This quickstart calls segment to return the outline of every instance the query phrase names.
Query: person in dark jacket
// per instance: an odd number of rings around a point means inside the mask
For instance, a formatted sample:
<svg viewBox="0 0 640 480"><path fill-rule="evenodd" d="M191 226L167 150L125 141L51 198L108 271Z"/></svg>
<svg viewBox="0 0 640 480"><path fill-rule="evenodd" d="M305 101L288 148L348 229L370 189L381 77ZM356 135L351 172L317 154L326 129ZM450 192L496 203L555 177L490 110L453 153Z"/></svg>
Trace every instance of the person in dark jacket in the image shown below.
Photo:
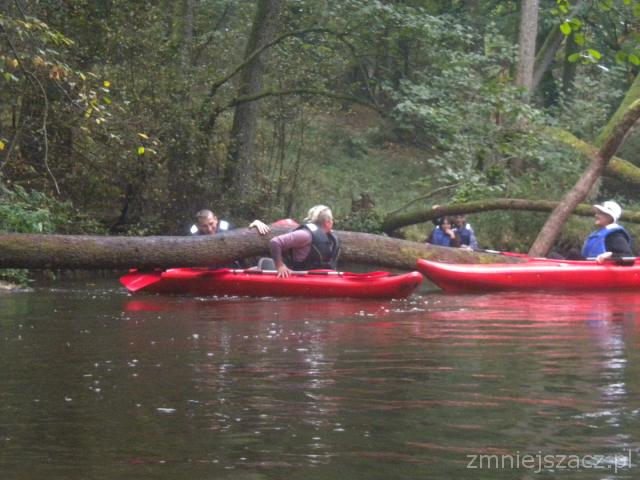
<svg viewBox="0 0 640 480"><path fill-rule="evenodd" d="M284 253L289 253L289 263L293 270L336 269L340 248L340 241L333 232L333 216L330 208L323 205L316 205L310 209L302 225L292 232L277 236L271 239L269 244L271 257L273 258L279 277L287 278L292 272L283 260Z"/></svg>
<svg viewBox="0 0 640 480"><path fill-rule="evenodd" d="M595 220L594 224L598 228L588 236L584 243L582 250L582 256L585 258L595 258L600 264L609 258L619 258L633 255L631 244L632 242L630 235L624 228L616 223L622 214L622 208L614 201L604 201L601 205L594 205Z"/></svg>
<svg viewBox="0 0 640 480"><path fill-rule="evenodd" d="M461 241L460 236L453 227L449 217L444 217L441 221L439 225L435 227L428 237L426 242L435 245L449 247L461 247Z"/></svg>
<svg viewBox="0 0 640 480"><path fill-rule="evenodd" d="M453 220L454 229L460 236L461 247L473 250L477 250L479 247L474 231L470 224L468 223L464 214L460 214L453 217L452 222Z"/></svg>

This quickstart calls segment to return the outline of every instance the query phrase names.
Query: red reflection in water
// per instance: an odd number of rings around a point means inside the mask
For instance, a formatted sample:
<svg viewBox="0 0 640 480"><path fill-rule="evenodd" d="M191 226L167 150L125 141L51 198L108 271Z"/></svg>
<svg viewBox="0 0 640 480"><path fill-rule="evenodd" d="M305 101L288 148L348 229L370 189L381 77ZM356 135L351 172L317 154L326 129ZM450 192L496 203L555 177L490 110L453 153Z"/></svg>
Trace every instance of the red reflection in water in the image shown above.
<svg viewBox="0 0 640 480"><path fill-rule="evenodd" d="M472 296L464 295L453 297L445 308L433 313L436 318L461 321L504 320L525 320L544 323L559 321L563 322L608 321L635 320L640 313L640 294L629 292L610 292L606 293L557 294L532 293L528 294L522 293L494 294Z"/></svg>

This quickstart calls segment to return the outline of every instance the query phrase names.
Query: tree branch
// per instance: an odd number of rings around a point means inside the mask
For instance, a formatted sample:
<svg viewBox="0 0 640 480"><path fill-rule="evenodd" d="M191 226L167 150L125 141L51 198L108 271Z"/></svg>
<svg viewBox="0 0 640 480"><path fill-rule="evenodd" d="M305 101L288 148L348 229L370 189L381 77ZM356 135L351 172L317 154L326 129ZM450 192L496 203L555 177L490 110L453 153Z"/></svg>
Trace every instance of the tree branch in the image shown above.
<svg viewBox="0 0 640 480"><path fill-rule="evenodd" d="M500 198L493 198L457 204L441 205L436 207L399 214L391 214L386 216L383 222L382 229L385 233L390 233L397 229L411 225L427 222L443 216L484 212L501 210L512 211L547 212L552 212L560 203L556 201ZM586 204L579 204L572 213L579 216L589 217L593 215L593 206ZM640 211L628 211L624 212L624 222L640 223Z"/></svg>
<svg viewBox="0 0 640 480"><path fill-rule="evenodd" d="M334 93L329 91L304 88L299 88L295 89L291 89L278 91L268 90L263 91L254 95L239 97L232 100L227 104L219 109L218 114L223 111L243 103L252 102L266 97L275 96L302 95L313 95L347 101L365 106L384 116L385 112L376 105L359 98L348 95Z"/></svg>
<svg viewBox="0 0 640 480"><path fill-rule="evenodd" d="M434 196L442 192L456 187L461 184L457 183L456 184L448 185L438 188L422 196L412 200L399 208L387 214L389 216L394 215L414 204L422 200L425 200Z"/></svg>
<svg viewBox="0 0 640 480"><path fill-rule="evenodd" d="M57 194L61 194L57 181L50 168L48 162L48 151L49 147L48 142L47 125L49 105L48 97L44 87L36 75L26 70L12 41L8 33L0 22L0 31L4 34L16 61L20 69L35 89L39 89L41 91L44 103L42 128L44 147L44 152L43 163L47 172L53 181ZM16 5L20 8L19 4L16 1Z"/></svg>

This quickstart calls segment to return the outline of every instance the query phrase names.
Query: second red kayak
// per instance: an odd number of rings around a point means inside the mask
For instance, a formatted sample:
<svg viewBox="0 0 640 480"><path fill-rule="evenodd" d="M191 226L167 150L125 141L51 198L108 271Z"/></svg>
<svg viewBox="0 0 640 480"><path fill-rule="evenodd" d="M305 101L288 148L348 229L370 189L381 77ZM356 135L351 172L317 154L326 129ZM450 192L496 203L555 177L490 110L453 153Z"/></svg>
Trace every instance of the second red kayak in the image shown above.
<svg viewBox="0 0 640 480"><path fill-rule="evenodd" d="M220 269L212 270L200 268L176 268L163 271L144 272L133 271L121 277L120 281L130 292L142 291L152 293L175 294L185 294L201 296L221 295L242 296L259 296L347 297L360 298L401 298L409 296L422 283L422 275L418 272L395 275L387 272L353 273L320 270L294 274L287 278L277 278L275 271Z"/></svg>
<svg viewBox="0 0 640 480"><path fill-rule="evenodd" d="M561 261L533 260L523 263L469 264L450 264L420 259L417 263L418 270L446 292L469 292L511 290L551 290L564 291L568 290L589 291L612 289L633 289L640 288L640 265L618 265L611 263L599 264L594 261Z"/></svg>

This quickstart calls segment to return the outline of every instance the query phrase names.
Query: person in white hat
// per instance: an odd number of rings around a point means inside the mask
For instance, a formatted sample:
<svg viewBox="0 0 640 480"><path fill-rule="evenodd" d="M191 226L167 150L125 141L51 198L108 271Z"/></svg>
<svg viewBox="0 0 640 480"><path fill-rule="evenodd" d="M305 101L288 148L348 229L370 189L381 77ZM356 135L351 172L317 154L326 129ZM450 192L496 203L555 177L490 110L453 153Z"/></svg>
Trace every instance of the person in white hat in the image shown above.
<svg viewBox="0 0 640 480"><path fill-rule="evenodd" d="M622 214L622 209L619 204L611 200L593 206L595 214L595 226L599 228L590 234L584 243L582 251L582 256L586 258L595 258L600 263L609 258L617 258L634 255L631 248L631 238L628 232L621 226L617 222Z"/></svg>
<svg viewBox="0 0 640 480"><path fill-rule="evenodd" d="M277 236L271 239L269 244L271 257L273 258L279 277L288 277L291 271L283 261L283 252L290 252L288 263L295 270L329 269L334 271L337 267L337 260L340 250L340 241L333 232L333 217L331 209L324 205L316 205L310 209L302 225L292 232Z"/></svg>

